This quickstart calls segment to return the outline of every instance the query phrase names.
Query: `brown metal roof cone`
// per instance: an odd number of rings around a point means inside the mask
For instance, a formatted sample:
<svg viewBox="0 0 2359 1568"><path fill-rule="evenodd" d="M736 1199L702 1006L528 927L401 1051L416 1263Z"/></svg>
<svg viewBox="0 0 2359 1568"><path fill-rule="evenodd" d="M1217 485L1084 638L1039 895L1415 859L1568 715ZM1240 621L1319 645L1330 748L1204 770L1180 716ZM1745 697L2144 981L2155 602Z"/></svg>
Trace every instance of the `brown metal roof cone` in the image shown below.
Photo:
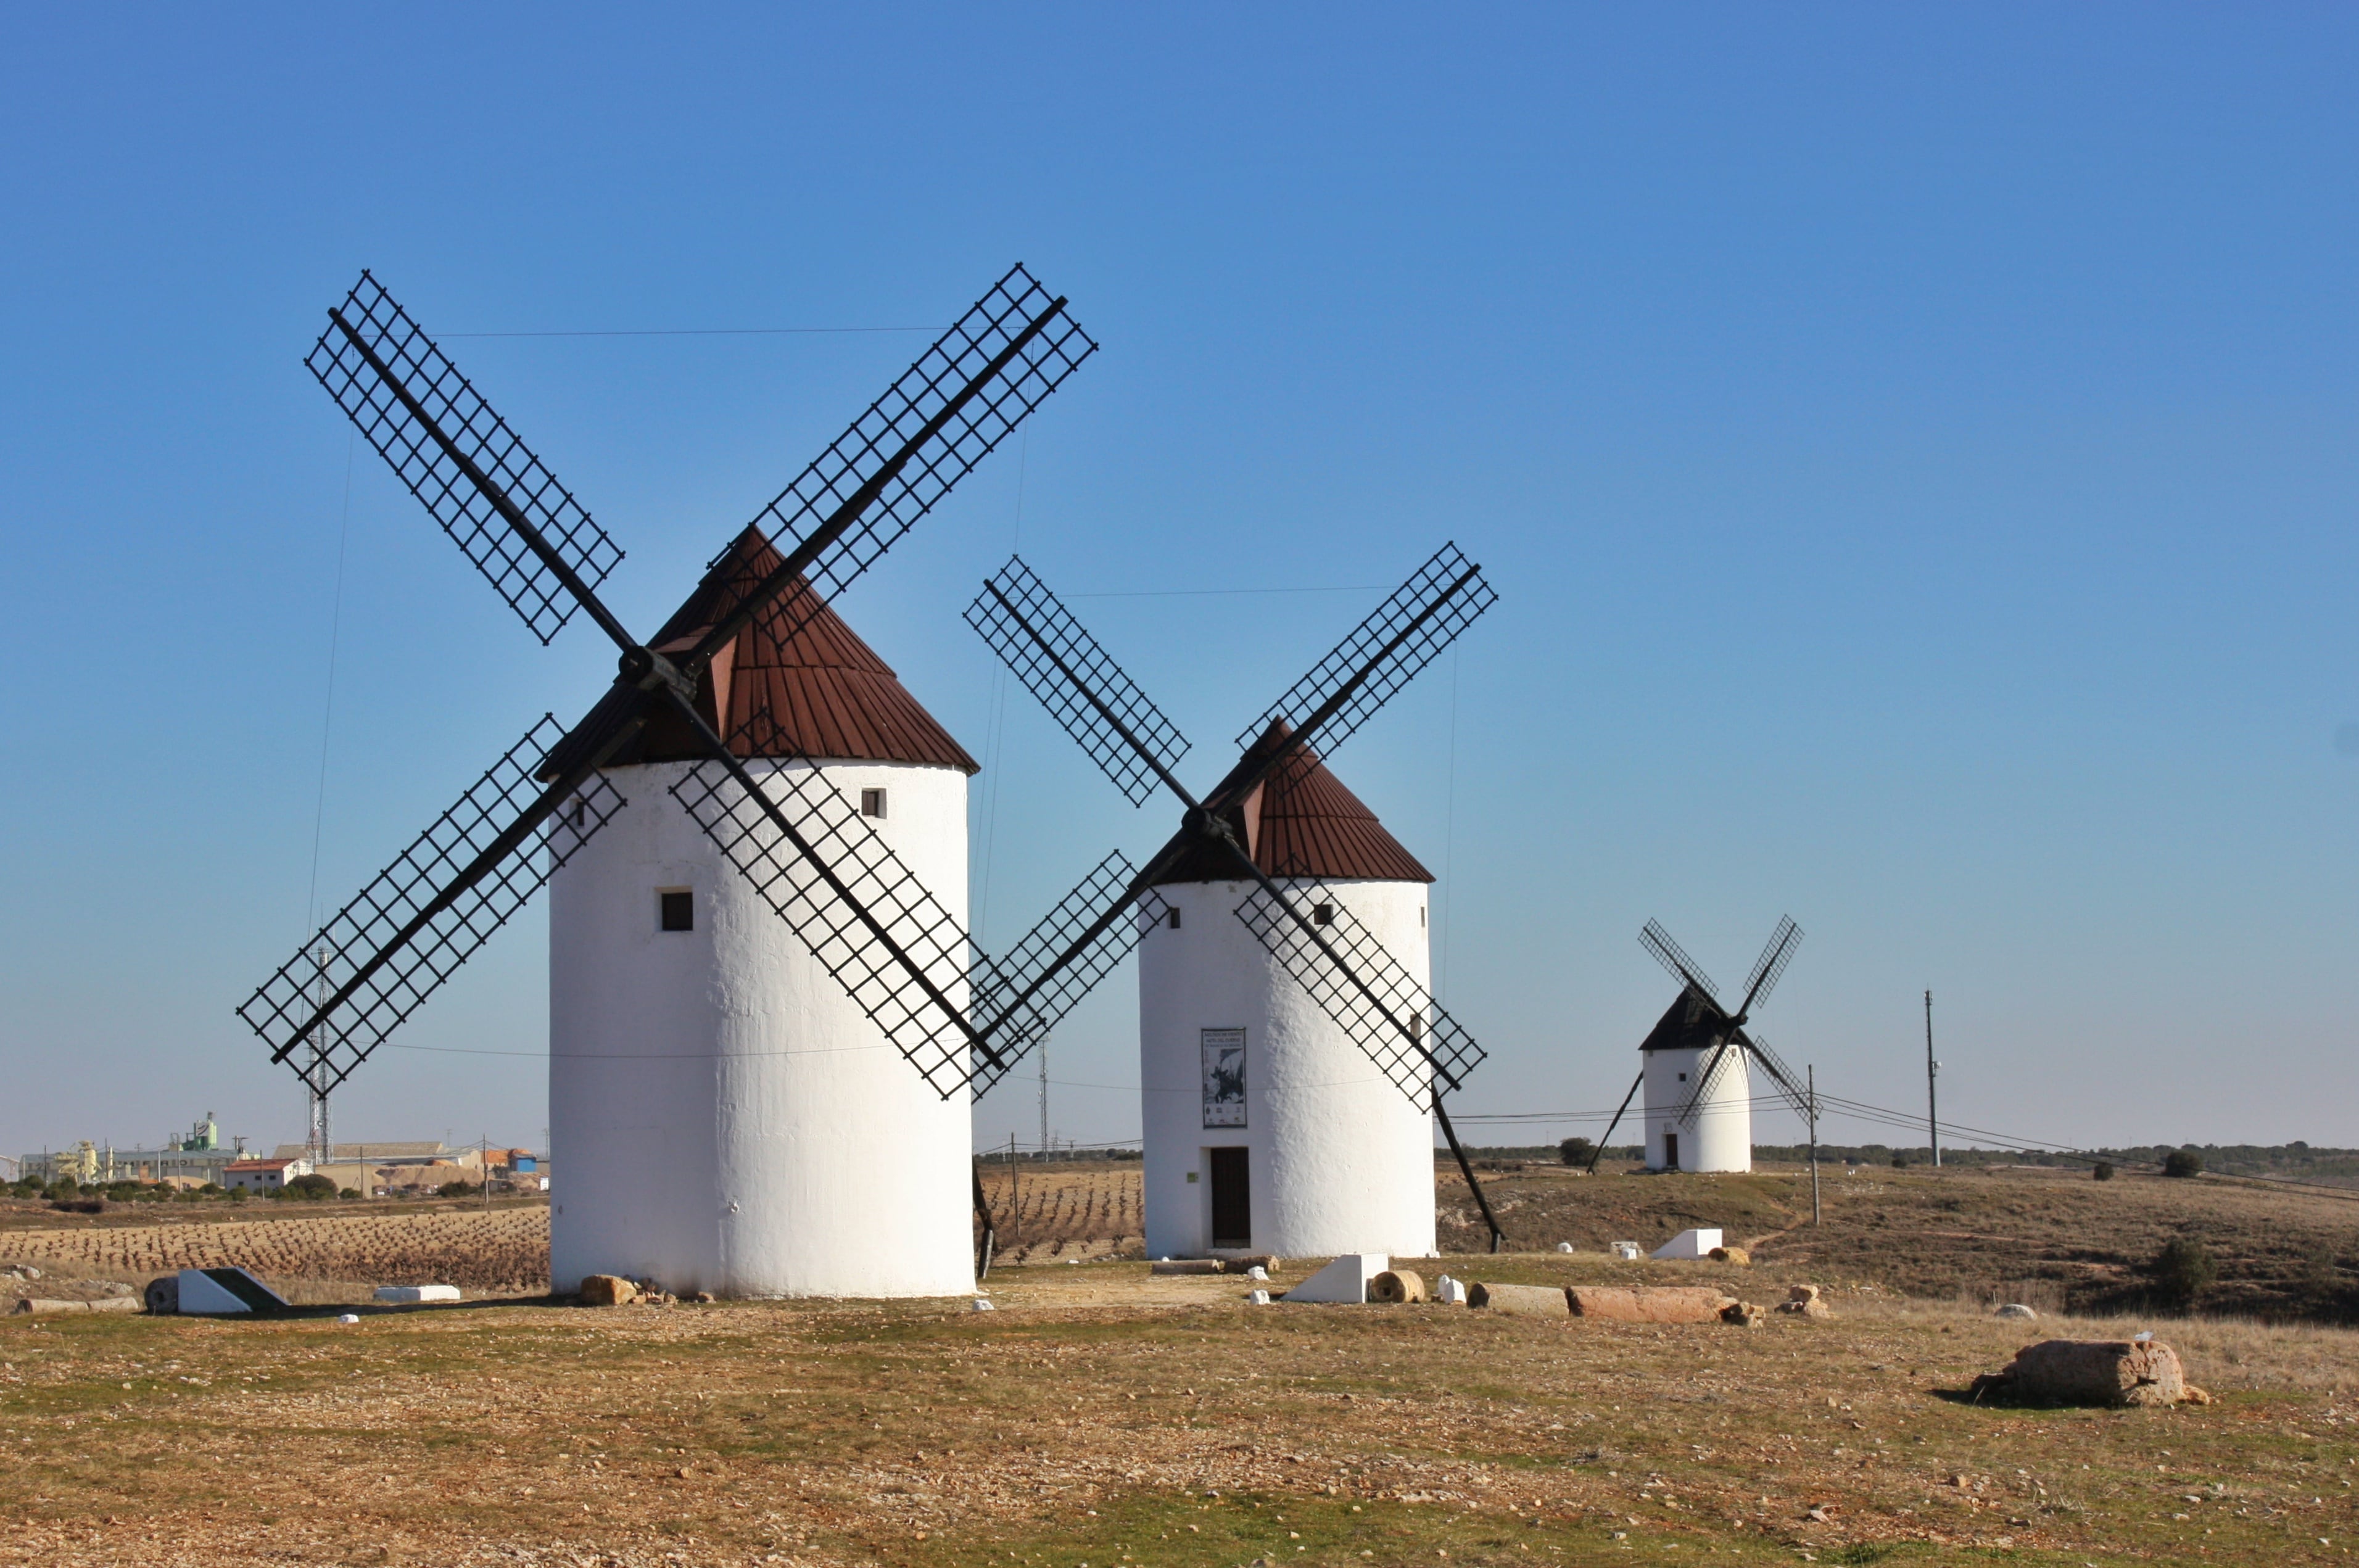
<svg viewBox="0 0 2359 1568"><path fill-rule="evenodd" d="M1314 750L1305 746L1279 765L1229 815L1230 823L1266 876L1431 883L1435 878L1383 826L1375 815L1331 772ZM1236 866L1225 855L1199 850L1185 857L1158 881L1163 884L1239 879ZM1292 727L1280 718L1255 742L1230 775L1233 779L1255 768L1292 736Z"/></svg>
<svg viewBox="0 0 2359 1568"><path fill-rule="evenodd" d="M971 775L980 767L897 681L893 670L799 579L768 615L757 618L715 658L700 681L695 701L701 713L742 757L799 755L816 760L883 761L956 768ZM651 642L654 652L683 654L784 560L759 528L749 526ZM658 710L636 748L617 761L694 760L706 755L691 730L675 713ZM743 733L748 719L766 710L769 723L754 724L758 740ZM779 626L795 628L783 640L775 634Z"/></svg>

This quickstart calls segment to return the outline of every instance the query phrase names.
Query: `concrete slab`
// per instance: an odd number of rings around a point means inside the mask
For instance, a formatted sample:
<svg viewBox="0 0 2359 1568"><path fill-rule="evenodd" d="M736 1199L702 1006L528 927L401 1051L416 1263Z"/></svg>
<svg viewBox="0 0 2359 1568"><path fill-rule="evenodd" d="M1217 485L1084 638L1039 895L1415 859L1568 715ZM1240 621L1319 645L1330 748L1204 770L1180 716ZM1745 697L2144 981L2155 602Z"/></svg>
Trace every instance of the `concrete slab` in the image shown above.
<svg viewBox="0 0 2359 1568"><path fill-rule="evenodd" d="M1339 1256L1302 1283L1288 1290L1284 1299L1288 1302L1365 1304L1373 1279L1389 1269L1389 1254L1349 1254Z"/></svg>

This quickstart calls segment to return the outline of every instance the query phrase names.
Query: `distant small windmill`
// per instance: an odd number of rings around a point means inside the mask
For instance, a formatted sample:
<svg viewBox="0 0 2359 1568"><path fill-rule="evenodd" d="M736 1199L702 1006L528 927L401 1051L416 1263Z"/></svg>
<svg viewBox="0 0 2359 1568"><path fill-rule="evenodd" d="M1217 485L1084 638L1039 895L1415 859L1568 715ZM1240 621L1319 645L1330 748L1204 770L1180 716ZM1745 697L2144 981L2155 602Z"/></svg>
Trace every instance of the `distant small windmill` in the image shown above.
<svg viewBox="0 0 2359 1568"><path fill-rule="evenodd" d="M1589 1161L1593 1171L1632 1099L1645 1087L1646 1162L1648 1169L1743 1172L1751 1169L1751 1065L1757 1063L1782 1098L1807 1120L1810 1114L1807 1090L1762 1038L1745 1027L1782 976L1803 933L1790 918L1782 919L1748 976L1743 1001L1733 1012L1718 1001L1716 986L1658 922L1650 920L1640 932L1640 943L1682 985L1679 995L1641 1044L1642 1069Z"/></svg>
<svg viewBox="0 0 2359 1568"><path fill-rule="evenodd" d="M542 643L582 611L619 648L620 673L587 715L568 730L545 717L238 1008L280 1062L291 1062L323 1112L324 1098L553 877L551 1101L560 1159L551 1273L561 1288L588 1271L637 1275L724 1294L939 1294L966 1290L990 1256L990 1218L970 1160L967 1095L1001 1077L1060 1017L1059 988L973 950L963 929L965 756L834 615L828 601L874 563L1096 349L1065 305L1014 267L723 550L675 619L644 644L606 608L595 591L623 553L401 307L364 272L306 363L350 419ZM1112 855L1017 953L1058 953L1061 973L1102 973L1137 941L1125 926L1062 940L1091 888L1125 881L1128 866ZM1013 990L1025 1001L977 1018L968 998ZM985 1223L982 1258L968 1257L970 1200Z"/></svg>
<svg viewBox="0 0 2359 1568"><path fill-rule="evenodd" d="M1243 756L1202 800L1190 793L1173 772L1190 743L1020 559L1011 559L968 609L967 619L1134 806L1164 787L1183 808L1180 828L1099 917L1111 922L1135 900L1147 945L1140 968L1147 1245L1153 1254L1260 1248L1295 1255L1432 1249L1431 1120L1440 1124L1497 1247L1504 1238L1443 1107L1484 1052L1430 995L1423 869L1323 765L1330 754L1495 601L1478 567L1446 545L1298 683L1236 736ZM1019 953L1027 970L1054 976L1063 966Z"/></svg>

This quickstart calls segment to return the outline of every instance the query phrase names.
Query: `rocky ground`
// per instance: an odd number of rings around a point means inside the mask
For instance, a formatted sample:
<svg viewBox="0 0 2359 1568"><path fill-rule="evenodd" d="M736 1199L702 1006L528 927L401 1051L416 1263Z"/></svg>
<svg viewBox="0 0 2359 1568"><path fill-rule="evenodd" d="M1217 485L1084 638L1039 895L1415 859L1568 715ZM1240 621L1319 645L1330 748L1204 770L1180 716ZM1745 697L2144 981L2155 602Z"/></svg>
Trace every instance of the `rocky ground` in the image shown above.
<svg viewBox="0 0 2359 1568"><path fill-rule="evenodd" d="M1971 1549L2031 1563L2341 1561L2353 1517L2359 1342L2339 1330L2157 1321L2216 1402L2160 1412L1996 1409L1967 1402L1970 1381L2042 1334L2125 1335L2137 1322L2006 1323L1959 1303L1908 1303L1875 1288L1832 1291L1832 1321L1774 1317L1761 1329L1519 1319L1450 1307L1249 1307L1236 1278L1154 1278L1134 1262L997 1274L990 1313L965 1302L571 1308L527 1302L247 1321L96 1316L0 1323L0 1563L1263 1563L1873 1561ZM1593 1255L1433 1259L1430 1274L1542 1283L1630 1279L1635 1271ZM1637 1273L1773 1300L1789 1280L1777 1267L1647 1264Z"/></svg>

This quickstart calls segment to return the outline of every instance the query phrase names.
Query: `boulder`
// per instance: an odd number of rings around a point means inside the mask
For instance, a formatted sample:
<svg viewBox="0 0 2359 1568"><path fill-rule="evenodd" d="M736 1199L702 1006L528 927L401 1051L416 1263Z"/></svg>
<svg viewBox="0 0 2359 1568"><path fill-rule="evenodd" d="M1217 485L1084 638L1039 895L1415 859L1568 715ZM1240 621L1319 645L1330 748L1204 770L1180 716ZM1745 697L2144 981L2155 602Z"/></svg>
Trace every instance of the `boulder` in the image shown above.
<svg viewBox="0 0 2359 1568"><path fill-rule="evenodd" d="M1748 1250L1741 1247L1722 1246L1712 1248L1707 1255L1712 1260L1739 1267L1749 1267L1751 1261Z"/></svg>
<svg viewBox="0 0 2359 1568"><path fill-rule="evenodd" d="M1721 1311L1720 1320L1734 1326L1758 1328L1766 1322L1767 1314L1764 1309L1756 1304L1740 1301L1732 1302Z"/></svg>
<svg viewBox="0 0 2359 1568"><path fill-rule="evenodd" d="M2023 1303L2009 1303L1998 1307L1994 1314L1996 1319L2006 1320L2035 1321L2038 1315L2034 1309Z"/></svg>
<svg viewBox="0 0 2359 1568"><path fill-rule="evenodd" d="M1571 1312L1576 1316L1611 1321L1664 1323L1712 1322L1720 1319L1724 1310L1735 1302L1723 1291L1712 1287L1600 1287L1574 1286L1566 1290Z"/></svg>
<svg viewBox="0 0 2359 1568"><path fill-rule="evenodd" d="M1190 1275L1218 1275L1226 1271L1227 1266L1221 1258L1161 1259L1151 1265L1151 1274L1160 1276Z"/></svg>
<svg viewBox="0 0 2359 1568"><path fill-rule="evenodd" d="M2142 1339L2124 1341L2044 1341L2022 1347L2007 1368L1975 1378L1973 1390L1977 1399L1993 1396L2010 1401L2106 1407L2168 1407L2184 1403L2210 1403L2210 1396L2188 1384L2178 1354L2163 1342Z"/></svg>
<svg viewBox="0 0 2359 1568"><path fill-rule="evenodd" d="M1469 1294L1466 1285L1445 1273L1439 1278L1433 1289L1431 1299L1440 1304L1468 1305Z"/></svg>
<svg viewBox="0 0 2359 1568"><path fill-rule="evenodd" d="M1480 1282L1474 1282L1468 1291L1468 1306L1476 1309L1484 1309L1508 1315L1555 1317L1560 1318L1571 1315L1568 1291L1560 1287Z"/></svg>
<svg viewBox="0 0 2359 1568"><path fill-rule="evenodd" d="M1370 1283L1367 1299L1374 1302L1391 1304L1420 1303L1428 1299L1423 1278L1414 1271L1400 1269L1379 1273Z"/></svg>
<svg viewBox="0 0 2359 1568"><path fill-rule="evenodd" d="M625 1306L637 1299L640 1293L637 1287L626 1278L604 1274L593 1274L583 1277L580 1289L580 1298L586 1306Z"/></svg>
<svg viewBox="0 0 2359 1568"><path fill-rule="evenodd" d="M1640 1257L1640 1248L1636 1241L1614 1241L1609 1244L1609 1250L1612 1257L1619 1260L1635 1261Z"/></svg>

